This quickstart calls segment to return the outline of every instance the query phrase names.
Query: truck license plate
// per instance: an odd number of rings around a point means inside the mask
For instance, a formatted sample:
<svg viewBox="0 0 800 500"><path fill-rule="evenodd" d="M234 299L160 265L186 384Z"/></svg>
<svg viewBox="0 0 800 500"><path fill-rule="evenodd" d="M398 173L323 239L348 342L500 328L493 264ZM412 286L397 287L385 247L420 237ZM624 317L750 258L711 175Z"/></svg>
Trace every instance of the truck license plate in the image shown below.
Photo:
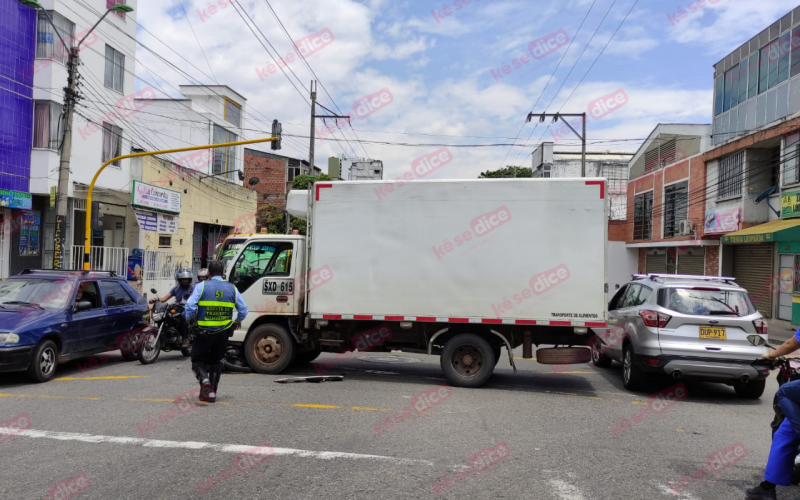
<svg viewBox="0 0 800 500"><path fill-rule="evenodd" d="M700 339L711 339L726 340L726 329L723 327L700 327Z"/></svg>
<svg viewBox="0 0 800 500"><path fill-rule="evenodd" d="M265 279L263 286L263 295L293 295L293 287L294 281L291 279Z"/></svg>

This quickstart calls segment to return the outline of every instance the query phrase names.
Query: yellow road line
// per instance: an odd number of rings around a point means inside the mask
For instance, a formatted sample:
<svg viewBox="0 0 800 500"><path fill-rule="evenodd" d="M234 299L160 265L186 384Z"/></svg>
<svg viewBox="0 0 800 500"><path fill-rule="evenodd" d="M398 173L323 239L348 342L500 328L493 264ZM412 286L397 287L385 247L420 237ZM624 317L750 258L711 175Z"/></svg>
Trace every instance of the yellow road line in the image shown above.
<svg viewBox="0 0 800 500"><path fill-rule="evenodd" d="M0 393L0 397L32 398L51 399L64 399L87 400L93 400L91 401L101 400L101 397L92 397L70 396L62 396L42 395L20 394L4 393Z"/></svg>
<svg viewBox="0 0 800 500"><path fill-rule="evenodd" d="M338 409L343 408L343 406L329 405L307 404L292 404L293 407L315 408L322 409Z"/></svg>
<svg viewBox="0 0 800 500"><path fill-rule="evenodd" d="M78 380L82 381L105 380L116 380L133 379L150 378L150 376L98 376L94 377L64 377L53 379L56 381L74 381Z"/></svg>
<svg viewBox="0 0 800 500"><path fill-rule="evenodd" d="M355 406L350 408L353 410L362 411L392 411L392 409L390 408L381 408L365 407L361 407Z"/></svg>

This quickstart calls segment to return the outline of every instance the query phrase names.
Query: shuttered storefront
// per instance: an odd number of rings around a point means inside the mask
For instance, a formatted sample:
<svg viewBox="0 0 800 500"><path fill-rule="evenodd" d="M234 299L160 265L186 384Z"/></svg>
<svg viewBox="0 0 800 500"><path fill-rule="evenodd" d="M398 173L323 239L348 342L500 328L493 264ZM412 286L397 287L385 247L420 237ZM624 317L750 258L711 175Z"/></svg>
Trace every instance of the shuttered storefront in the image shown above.
<svg viewBox="0 0 800 500"><path fill-rule="evenodd" d="M736 280L737 284L745 288L761 314L766 318L772 318L772 293L768 290L773 267L772 255L773 251L772 245L735 245L734 249L733 276Z"/></svg>
<svg viewBox="0 0 800 500"><path fill-rule="evenodd" d="M696 275L704 275L705 273L704 267L705 255L704 247L695 247L684 250L678 250L677 267L677 274Z"/></svg>
<svg viewBox="0 0 800 500"><path fill-rule="evenodd" d="M645 270L647 274L652 273L667 273L667 253L664 248L651 248L647 250L645 264Z"/></svg>

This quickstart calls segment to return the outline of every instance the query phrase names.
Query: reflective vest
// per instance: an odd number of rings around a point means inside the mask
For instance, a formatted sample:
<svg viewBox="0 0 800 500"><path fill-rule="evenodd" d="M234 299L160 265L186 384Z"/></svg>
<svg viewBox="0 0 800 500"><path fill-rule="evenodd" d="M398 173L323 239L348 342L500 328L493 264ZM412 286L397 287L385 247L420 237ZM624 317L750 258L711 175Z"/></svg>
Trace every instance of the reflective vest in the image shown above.
<svg viewBox="0 0 800 500"><path fill-rule="evenodd" d="M233 284L220 280L209 279L204 281L200 285L201 289L199 301L198 302L197 325L207 331L212 332L216 332L224 330L233 325L233 315L238 292Z"/></svg>

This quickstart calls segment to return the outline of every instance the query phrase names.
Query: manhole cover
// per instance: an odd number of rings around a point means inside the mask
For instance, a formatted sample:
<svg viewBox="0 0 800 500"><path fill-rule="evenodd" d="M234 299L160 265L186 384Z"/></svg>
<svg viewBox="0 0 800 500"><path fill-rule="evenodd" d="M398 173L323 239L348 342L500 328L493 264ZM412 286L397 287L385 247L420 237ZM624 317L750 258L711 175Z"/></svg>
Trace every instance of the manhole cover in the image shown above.
<svg viewBox="0 0 800 500"><path fill-rule="evenodd" d="M417 363L421 362L421 359L414 357L390 354L385 354L383 355L364 355L356 356L356 358L361 360L382 363Z"/></svg>

